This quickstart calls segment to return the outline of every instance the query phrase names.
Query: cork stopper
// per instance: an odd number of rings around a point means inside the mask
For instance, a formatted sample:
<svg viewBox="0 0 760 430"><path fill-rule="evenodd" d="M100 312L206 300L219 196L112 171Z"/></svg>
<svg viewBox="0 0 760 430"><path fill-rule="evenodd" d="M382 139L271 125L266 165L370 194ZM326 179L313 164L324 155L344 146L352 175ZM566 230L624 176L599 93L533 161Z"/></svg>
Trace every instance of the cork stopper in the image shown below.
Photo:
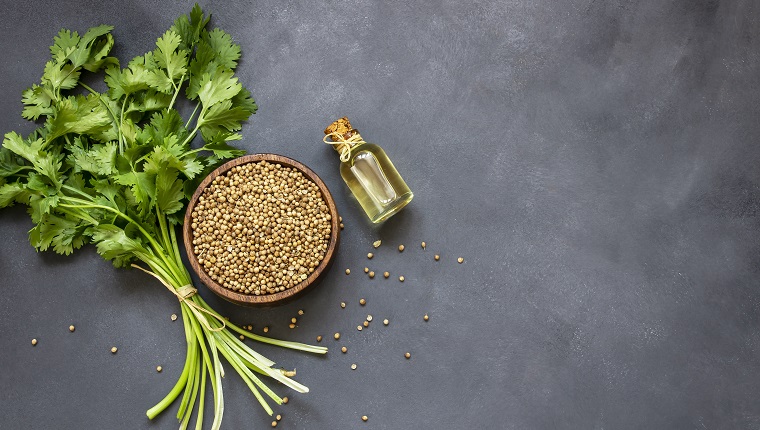
<svg viewBox="0 0 760 430"><path fill-rule="evenodd" d="M330 124L324 131L325 135L329 135L330 139L334 142L339 141L336 135L331 133L335 133L342 136L343 140L347 140L354 135L359 133L357 130L353 129L348 118L344 116ZM338 150L337 146L333 147Z"/></svg>

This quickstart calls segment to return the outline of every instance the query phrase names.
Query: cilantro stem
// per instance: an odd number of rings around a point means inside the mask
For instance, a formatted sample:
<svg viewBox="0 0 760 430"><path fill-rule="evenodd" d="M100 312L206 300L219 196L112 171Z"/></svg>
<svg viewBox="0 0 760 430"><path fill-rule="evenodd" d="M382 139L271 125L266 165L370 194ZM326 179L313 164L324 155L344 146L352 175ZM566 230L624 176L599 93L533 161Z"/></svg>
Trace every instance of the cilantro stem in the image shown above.
<svg viewBox="0 0 760 430"><path fill-rule="evenodd" d="M178 84L176 86L173 81L172 84L175 89L175 91L170 103L168 107L168 109L172 109L173 106L179 93L181 87L184 81L184 78L187 72L186 70L182 75Z"/></svg>
<svg viewBox="0 0 760 430"><path fill-rule="evenodd" d="M129 94L127 94L124 101L122 105L120 117L119 121L118 134L120 153L123 153L125 149L124 136L122 130L124 122L124 114L126 105L129 98Z"/></svg>
<svg viewBox="0 0 760 430"><path fill-rule="evenodd" d="M201 103L197 103L195 107L187 121L185 125L185 128L188 128L194 116L198 109L201 105Z"/></svg>

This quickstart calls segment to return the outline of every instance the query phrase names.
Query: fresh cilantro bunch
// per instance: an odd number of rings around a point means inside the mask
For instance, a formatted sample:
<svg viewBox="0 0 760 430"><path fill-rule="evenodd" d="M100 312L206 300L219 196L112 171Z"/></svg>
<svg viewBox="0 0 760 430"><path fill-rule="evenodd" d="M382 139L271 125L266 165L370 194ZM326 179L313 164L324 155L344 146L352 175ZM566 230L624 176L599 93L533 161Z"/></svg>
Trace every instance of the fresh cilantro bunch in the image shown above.
<svg viewBox="0 0 760 430"><path fill-rule="evenodd" d="M253 373L265 374L302 393L309 390L272 367L274 363L244 345L233 331L258 341L323 354L327 349L257 336L223 320L200 296L187 293L192 280L182 261L175 231L187 202L200 180L223 160L244 154L227 143L241 139L240 126L258 107L234 74L241 48L221 29L207 30L209 19L197 4L189 15L180 16L171 28L156 41L156 49L130 61L124 69L110 53L114 43L110 25L91 28L83 35L62 29L55 38L41 81L23 92L23 117L41 124L27 139L14 132L6 133L0 153L0 207L25 204L35 226L29 233L30 243L40 251L51 249L66 256L87 243L95 244L97 252L119 268L142 263L153 276L179 296L188 346L185 368L173 390L147 414L152 419L183 393L178 418L185 429L198 402L196 428L202 427L207 374L214 394L214 428L219 428L223 410L221 379L224 372L218 355L224 356L271 416L272 412L261 391L279 404L283 401ZM100 94L80 80L82 73L103 71L108 91ZM181 93L195 108L187 119L182 118L175 106ZM194 149L191 145L199 133L204 143Z"/></svg>

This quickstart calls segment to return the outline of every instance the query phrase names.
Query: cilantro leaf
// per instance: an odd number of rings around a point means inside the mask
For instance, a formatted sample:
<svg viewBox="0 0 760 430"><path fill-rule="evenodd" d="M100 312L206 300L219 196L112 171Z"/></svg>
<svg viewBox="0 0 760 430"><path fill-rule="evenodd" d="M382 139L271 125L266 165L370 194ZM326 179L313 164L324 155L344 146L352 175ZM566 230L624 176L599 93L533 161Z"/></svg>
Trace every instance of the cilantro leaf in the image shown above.
<svg viewBox="0 0 760 430"><path fill-rule="evenodd" d="M159 171L156 177L156 204L159 210L165 214L171 214L182 209L184 205L182 201L184 195L182 191L183 180L178 179L178 172L174 169L167 168Z"/></svg>
<svg viewBox="0 0 760 430"><path fill-rule="evenodd" d="M208 74L202 78L200 88L198 95L204 107L210 107L217 103L231 99L241 91L242 86L231 70L226 70L219 68L216 73L212 76Z"/></svg>

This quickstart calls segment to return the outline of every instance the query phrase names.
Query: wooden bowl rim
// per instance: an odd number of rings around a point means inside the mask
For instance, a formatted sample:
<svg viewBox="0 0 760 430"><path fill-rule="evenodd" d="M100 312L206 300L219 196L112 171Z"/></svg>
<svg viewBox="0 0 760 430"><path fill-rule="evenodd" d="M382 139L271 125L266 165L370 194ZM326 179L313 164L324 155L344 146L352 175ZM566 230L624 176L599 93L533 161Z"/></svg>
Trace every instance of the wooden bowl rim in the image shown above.
<svg viewBox="0 0 760 430"><path fill-rule="evenodd" d="M184 246L191 266L204 284L217 295L233 303L248 306L262 306L282 304L292 299L312 285L318 283L322 276L331 265L337 252L340 234L339 227L339 217L334 200L326 185L316 173L305 165L291 158L277 154L269 153L256 153L242 156L229 161L220 166L210 173L199 185L189 202L185 213L183 229ZM306 177L317 185L331 214L331 231L328 246L324 257L317 268L306 279L294 286L278 293L259 296L239 293L224 287L209 277L199 264L193 249L191 226L192 213L202 193L216 177L223 175L232 168L242 165L263 161L295 168L303 173Z"/></svg>

